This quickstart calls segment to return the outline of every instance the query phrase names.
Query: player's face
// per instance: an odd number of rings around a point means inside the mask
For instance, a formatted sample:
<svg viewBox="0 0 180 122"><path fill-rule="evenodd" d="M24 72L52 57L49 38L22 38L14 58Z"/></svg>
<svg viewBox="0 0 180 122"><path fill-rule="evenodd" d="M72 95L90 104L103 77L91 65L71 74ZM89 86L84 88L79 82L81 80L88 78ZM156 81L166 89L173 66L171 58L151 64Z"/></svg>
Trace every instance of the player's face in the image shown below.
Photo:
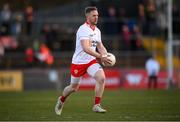
<svg viewBox="0 0 180 122"><path fill-rule="evenodd" d="M93 10L95 11L91 11L88 15L87 18L89 22L93 25L96 25L98 21L98 11L97 10Z"/></svg>

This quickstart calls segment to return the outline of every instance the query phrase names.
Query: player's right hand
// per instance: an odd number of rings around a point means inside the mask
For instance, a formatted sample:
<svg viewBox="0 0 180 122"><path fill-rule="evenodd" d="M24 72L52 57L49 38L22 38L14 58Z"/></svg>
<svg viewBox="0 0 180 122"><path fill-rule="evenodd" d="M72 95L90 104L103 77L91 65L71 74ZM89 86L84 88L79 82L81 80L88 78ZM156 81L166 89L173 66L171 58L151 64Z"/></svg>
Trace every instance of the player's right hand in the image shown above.
<svg viewBox="0 0 180 122"><path fill-rule="evenodd" d="M102 61L105 65L108 64L106 65L111 64L111 61L108 57L108 55L101 55L101 63Z"/></svg>

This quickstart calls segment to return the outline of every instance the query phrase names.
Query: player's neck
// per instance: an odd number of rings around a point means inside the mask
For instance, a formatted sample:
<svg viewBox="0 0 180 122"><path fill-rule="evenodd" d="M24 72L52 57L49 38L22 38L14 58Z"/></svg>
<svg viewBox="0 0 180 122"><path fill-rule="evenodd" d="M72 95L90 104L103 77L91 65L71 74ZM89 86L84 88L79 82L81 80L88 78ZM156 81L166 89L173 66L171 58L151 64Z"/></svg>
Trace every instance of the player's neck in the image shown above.
<svg viewBox="0 0 180 122"><path fill-rule="evenodd" d="M87 21L85 23L94 31L96 26Z"/></svg>

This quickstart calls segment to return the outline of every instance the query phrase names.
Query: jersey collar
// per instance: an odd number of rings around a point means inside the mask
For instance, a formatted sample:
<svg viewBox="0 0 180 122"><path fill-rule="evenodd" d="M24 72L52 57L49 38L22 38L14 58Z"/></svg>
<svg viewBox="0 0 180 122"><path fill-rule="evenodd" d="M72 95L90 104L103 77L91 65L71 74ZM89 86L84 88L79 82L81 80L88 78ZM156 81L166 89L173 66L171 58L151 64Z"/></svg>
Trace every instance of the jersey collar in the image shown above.
<svg viewBox="0 0 180 122"><path fill-rule="evenodd" d="M90 25L87 21L84 23L94 31L96 27L95 25Z"/></svg>

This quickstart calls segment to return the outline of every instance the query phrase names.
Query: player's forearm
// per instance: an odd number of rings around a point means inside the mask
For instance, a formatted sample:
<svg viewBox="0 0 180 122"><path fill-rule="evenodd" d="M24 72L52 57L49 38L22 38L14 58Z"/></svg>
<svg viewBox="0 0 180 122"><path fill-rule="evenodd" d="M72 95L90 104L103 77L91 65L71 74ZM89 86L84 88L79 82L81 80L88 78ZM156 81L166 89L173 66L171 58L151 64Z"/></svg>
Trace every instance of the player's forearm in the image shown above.
<svg viewBox="0 0 180 122"><path fill-rule="evenodd" d="M103 55L106 54L107 54L107 50L106 49L103 45L104 44L100 44L97 49L98 49L99 53Z"/></svg>
<svg viewBox="0 0 180 122"><path fill-rule="evenodd" d="M91 55L97 58L101 58L101 54L97 52L92 50L93 49L87 48L85 48L84 51L90 55Z"/></svg>
<svg viewBox="0 0 180 122"><path fill-rule="evenodd" d="M101 54L107 54L107 52L106 48L103 47L98 50L100 53Z"/></svg>

